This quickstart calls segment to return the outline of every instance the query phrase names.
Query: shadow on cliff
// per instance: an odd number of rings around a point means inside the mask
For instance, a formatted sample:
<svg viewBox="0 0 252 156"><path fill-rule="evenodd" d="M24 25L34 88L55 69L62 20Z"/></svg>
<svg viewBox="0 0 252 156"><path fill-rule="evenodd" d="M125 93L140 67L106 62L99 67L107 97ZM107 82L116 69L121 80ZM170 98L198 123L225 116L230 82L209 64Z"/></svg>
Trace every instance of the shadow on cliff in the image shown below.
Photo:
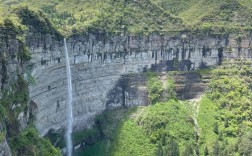
<svg viewBox="0 0 252 156"><path fill-rule="evenodd" d="M133 106L146 105L148 104L148 98L146 84L145 86L146 80L146 74L142 73L138 73L140 74L130 74L122 75L120 79L117 82L112 90L111 89L107 95L106 108L107 109L109 109L121 107L125 108Z"/></svg>
<svg viewBox="0 0 252 156"><path fill-rule="evenodd" d="M133 74L128 74L122 75L115 85L113 89L107 94L106 109L118 108L119 107L127 108L132 106L147 105L149 104L148 99L148 94L146 85L147 77L145 72L149 71L159 73L166 73L169 71L191 71L186 73L175 76L174 79L177 79L176 84L174 85L181 86L176 88L176 92L178 96L178 99L185 100L192 99L198 96L202 92L205 90L205 86L202 82L201 75L194 71L196 65L189 60L183 60L179 61L176 59L171 60L161 61L160 62L152 65L150 69L143 68L141 73ZM205 62L201 62L200 69L207 69L209 68Z"/></svg>

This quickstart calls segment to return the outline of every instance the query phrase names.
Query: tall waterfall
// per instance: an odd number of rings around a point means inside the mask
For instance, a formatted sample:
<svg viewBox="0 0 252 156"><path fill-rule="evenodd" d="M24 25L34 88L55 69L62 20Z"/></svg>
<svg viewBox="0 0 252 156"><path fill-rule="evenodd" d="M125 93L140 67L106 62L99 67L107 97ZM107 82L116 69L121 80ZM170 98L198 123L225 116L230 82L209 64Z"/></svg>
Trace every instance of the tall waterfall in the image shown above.
<svg viewBox="0 0 252 156"><path fill-rule="evenodd" d="M72 151L73 147L72 142L72 136L71 136L73 128L73 123L72 100L72 90L71 73L70 62L69 60L68 51L66 43L66 39L64 37L64 43L66 59L67 78L68 83L68 95L66 111L67 113L67 129L66 133L67 149L67 156L72 156Z"/></svg>

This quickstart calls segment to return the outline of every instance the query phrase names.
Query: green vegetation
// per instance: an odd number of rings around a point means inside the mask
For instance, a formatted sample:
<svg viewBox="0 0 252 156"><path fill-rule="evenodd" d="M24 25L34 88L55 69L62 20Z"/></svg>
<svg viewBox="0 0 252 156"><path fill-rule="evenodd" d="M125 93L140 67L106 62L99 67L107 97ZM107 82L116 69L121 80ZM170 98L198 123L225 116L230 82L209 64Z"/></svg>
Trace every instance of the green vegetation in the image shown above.
<svg viewBox="0 0 252 156"><path fill-rule="evenodd" d="M98 142L94 142L76 153L78 155L86 156L95 154L96 155L114 155L118 156L120 155L125 156L130 155L137 156L141 155L146 156L151 155L149 156L155 155L159 152L166 153L168 154L173 152L182 154L191 147L195 148L194 137L194 128L190 114L186 108L185 103L174 100L169 100L168 102L160 103L146 107L131 108L130 110L123 110L111 111L97 117L99 124L96 121L96 126L101 125L100 133L96 133L96 135L102 133L102 139L98 140ZM85 136L83 140L87 140ZM118 123L115 122L117 119Z"/></svg>
<svg viewBox="0 0 252 156"><path fill-rule="evenodd" d="M168 99L176 99L176 95L174 81L172 77L168 77L167 80L167 82L162 82L157 74L157 73L152 72L148 72L146 73L147 77L147 83L146 83L148 94L149 102L150 104L154 104L158 102L164 101ZM167 75L166 76L167 78Z"/></svg>
<svg viewBox="0 0 252 156"><path fill-rule="evenodd" d="M28 100L29 94L28 87L28 83L24 76L23 70L24 69L20 70L22 66L23 69L27 63L31 58L30 53L25 43L25 31L27 30L27 26L23 25L19 18L14 14L9 14L8 16L2 16L0 19L1 41L0 46L2 45L2 41L6 43L6 49L11 49L9 42L12 41L17 41L18 43L17 51L1 51L0 56L2 75L1 80L2 84L1 88L0 111L0 142L6 139L11 147L12 153L14 156L17 155L61 155L59 149L55 149L49 141L44 139L40 137L33 127L33 117L32 113L28 111L29 109ZM15 72L12 71L15 77L10 79L8 73L8 67L6 63L14 60L18 60L18 66ZM29 112L29 118L27 122L27 128L21 131L21 126L18 120L20 113L23 113L25 119L27 117ZM4 15L4 12L1 12L0 14ZM19 12L20 16L22 14Z"/></svg>
<svg viewBox="0 0 252 156"><path fill-rule="evenodd" d="M139 117L138 122L143 127L146 132L148 137L150 138L152 143L156 143L157 145L160 141L164 148L172 148L170 147L173 143L178 144L181 153L185 148L188 142L192 143L193 146L194 142L194 133L192 119L189 112L186 108L186 104L175 100L169 100L169 101L162 104L156 104L151 107L147 108L144 112L146 112L141 116Z"/></svg>
<svg viewBox="0 0 252 156"><path fill-rule="evenodd" d="M113 156L114 155L123 156L131 155L135 156L139 155L143 155L150 156L154 155L155 151L155 145L151 144L150 145L150 140L145 134L144 129L137 125L137 123L133 121L135 120L130 119L128 120L122 124L117 133L116 143L112 143L112 148L114 148L115 149L111 152Z"/></svg>
<svg viewBox="0 0 252 156"><path fill-rule="evenodd" d="M3 10L6 14L12 11L5 6L11 6L11 8L21 5L26 5L43 10L47 15L50 20L55 24L58 30L67 35L86 32L89 31L96 32L98 31L114 33L127 31L133 33L147 33L157 31L162 31L165 29L172 31L178 27L181 20L158 6L148 2L128 1L118 1L106 0L102 2L97 0L91 1L86 1L82 0L78 1L74 0L64 1L59 0L55 1L41 1L35 0L31 2L27 0L22 1L14 0L7 1L3 1L2 4ZM157 19L156 17L160 17Z"/></svg>
<svg viewBox="0 0 252 156"><path fill-rule="evenodd" d="M53 0L55 1L46 0L42 1L38 0L2 0L0 3L3 17L9 15L12 11L12 9L20 5L26 5L33 8L41 9L61 33L68 35L90 32L96 32L122 33L126 32L136 34L147 34L155 32L162 33L187 30L192 31L197 31L203 33L225 34L230 33L235 33L250 30L252 25L251 21L252 17L251 15L252 11L251 7L252 3L250 0L226 0L222 1L214 0L210 1L206 0L182 0L178 1L172 0L106 0L102 1L96 0Z"/></svg>
<svg viewBox="0 0 252 156"><path fill-rule="evenodd" d="M96 118L95 125L92 134L89 130L73 135L76 136L85 136L79 140L84 140L85 144L89 143L75 154L83 156L94 155L114 155L118 156L120 155L124 156L131 155L135 156L162 155L171 155L184 154L188 153L192 154L195 147L194 134L194 126L191 114L187 108L187 103L173 99L171 99L165 102L161 103L154 102L156 103L147 107L135 107L135 108L112 111L107 111ZM148 81L151 81L152 86L157 81L159 81L158 76L152 73L148 73ZM174 92L174 86L173 82L170 78L167 83L166 91ZM159 86L163 85L160 81ZM164 94L161 91L160 94Z"/></svg>
<svg viewBox="0 0 252 156"><path fill-rule="evenodd" d="M118 122L112 121L116 114L121 114L121 112L112 112L99 116L99 123L101 123L100 132L103 136L98 142L84 147L78 154L82 156L93 155L92 151L98 151L99 155L155 155L159 156L170 155L180 155L185 156L198 154L203 155L251 155L251 139L252 134L251 111L251 72L250 68L251 61L239 59L235 60L224 60L222 65L214 69L195 70L195 72L204 76L210 77L208 88L198 103L199 107L199 111L196 117L199 128L199 132L196 136L195 121L195 111L190 102L175 100L171 98L163 103L157 102L164 100L162 95L167 91L171 90L174 91L175 85L171 78L169 80L169 75L180 74L180 72L173 72L168 74L168 81L165 89L157 74L148 73L147 87L154 92L149 92L154 97L158 97L157 101L153 101L151 106L132 108L128 113L125 109L125 114L118 118L116 116ZM117 126L111 126L113 124L117 123Z"/></svg>
<svg viewBox="0 0 252 156"><path fill-rule="evenodd" d="M0 132L0 142L4 141L6 135L4 130L3 132Z"/></svg>
<svg viewBox="0 0 252 156"><path fill-rule="evenodd" d="M148 80L147 81L147 86L149 102L151 104L153 104L160 101L162 96L162 94L164 90L162 82L160 81L155 73L148 72L147 75Z"/></svg>
<svg viewBox="0 0 252 156"><path fill-rule="evenodd" d="M226 61L218 68L211 71L212 77L209 86L209 92L202 99L200 103L200 110L198 119L201 130L200 140L201 150L202 155L205 147L207 146L209 150L208 153L227 155L232 154L241 155L245 153L249 155L251 153L249 144L252 142L243 138L250 136L252 133L244 133L244 129L251 131L251 124L252 126L251 117L251 103L252 98L251 89L250 85L252 81L251 76L251 71L249 68L251 62L244 60L238 59L236 60L232 60ZM241 144L242 144L241 139L248 145L242 147Z"/></svg>
<svg viewBox="0 0 252 156"><path fill-rule="evenodd" d="M59 149L54 148L49 141L39 137L38 132L33 128L33 119L31 114L28 122L28 128L20 132L18 116L22 111L26 116L28 108L27 102L28 104L28 84L21 75L17 75L17 82L13 83L11 89L3 92L3 96L0 101L0 122L4 129L0 134L0 142L6 138L7 132L8 134L7 139L10 145L13 156L19 155L18 156L24 155L22 156L33 155L61 155Z"/></svg>
<svg viewBox="0 0 252 156"><path fill-rule="evenodd" d="M21 131L19 129L18 115L22 112L26 114L29 112L27 112L28 106L27 107L28 99L28 85L22 76L18 75L17 81L12 85L12 89L9 91L5 91L1 100L0 99L1 112L0 110L1 118L0 116L1 125L6 128L0 134L0 141L3 141L4 137L5 139L7 131L9 136L8 138L11 149L13 155L25 155L23 156L30 155L61 155L59 150L54 148L50 142L40 137L35 129L31 128L33 124L32 114L29 119L28 126L25 130Z"/></svg>
<svg viewBox="0 0 252 156"><path fill-rule="evenodd" d="M44 13L43 13L39 10L34 9L30 8L27 7L29 6L19 6L14 9L14 13L21 19L21 23L28 26L32 26L35 30L40 32L42 34L47 34L47 33L51 34L55 34L57 38L58 37L61 37L61 35L54 26L49 20Z"/></svg>
<svg viewBox="0 0 252 156"><path fill-rule="evenodd" d="M24 156L33 156L38 155L45 156L47 155L60 156L61 154L59 150L54 148L49 141L40 137L34 128L28 128L22 132L17 136L11 138L10 141L10 146L13 153L13 155Z"/></svg>
<svg viewBox="0 0 252 156"><path fill-rule="evenodd" d="M147 73L147 87L150 106L134 108L127 110L107 111L97 117L93 129L75 133L72 138L75 144L81 144L81 150L75 154L82 155L156 155L160 156L167 155L194 155L200 153L200 155L251 155L252 135L252 98L251 87L252 80L251 61L238 59L223 61L222 65L214 69L196 70L197 74L204 75L211 74L211 79L207 91L198 103L200 107L197 119L199 126L199 136L194 135L195 121L189 102L176 100L174 81L168 77L168 82L162 82L157 74ZM28 29L43 34L54 34L57 39L67 36L91 32L109 35L114 34L124 34L147 35L151 33L157 33L162 35L166 33L187 31L200 34L209 35L214 34L221 35L236 33L235 41L240 45L244 31L252 32L252 0L225 0L221 1L213 0L129 0L45 0L0 0L0 23L1 37L3 41L15 40L19 42L18 52L9 57L17 58L21 66L31 59L31 55L25 44L25 35ZM29 121L29 127L23 131L19 131L18 115L22 112L27 113L28 107L28 84L22 75L21 71L17 71L16 81L11 84L8 90L2 89L0 104L0 124L5 123L3 129L0 133L0 141L3 141L8 133L10 145L14 155L60 155L59 150L54 148L48 140L40 138L32 125L32 115ZM58 147L65 147L64 138L57 132L51 130L47 136L52 143ZM0 57L2 64L2 83L7 83L6 52L1 52ZM174 65L179 62L175 58ZM230 52L232 52L231 48L227 47ZM28 81L33 81L30 76Z"/></svg>
<svg viewBox="0 0 252 156"><path fill-rule="evenodd" d="M11 16L12 17L2 19L2 23L0 22L1 35L3 39L3 41L7 42L8 40L13 39L17 40L19 44L19 49L17 53L17 56L20 61L22 64L30 60L31 58L30 54L26 46L25 45L24 32L27 28L27 27L21 24L18 18ZM5 58L6 56L2 53L4 53L3 51L0 55L0 60L2 61L6 61L7 58ZM11 57L16 57L13 53ZM1 22L1 18L0 20Z"/></svg>
<svg viewBox="0 0 252 156"><path fill-rule="evenodd" d="M184 104L174 100L171 100L165 103L159 103L148 107L142 108L137 111L131 115L127 121L122 123L121 127L117 130L117 134L116 141L111 145L113 150L111 155L154 155L162 150L162 153L173 152L183 152L188 142L190 142L193 144L194 135L193 124L189 121L191 120L190 116L188 112L185 108ZM177 149L172 147L177 146Z"/></svg>
<svg viewBox="0 0 252 156"><path fill-rule="evenodd" d="M95 124L94 128L90 130L85 130L85 131L74 134L74 136L81 135L85 137L79 137L82 139L79 143L77 139L73 142L78 144L82 143L88 144L88 146L84 146L80 150L76 152L76 155L85 156L90 156L94 155L99 156L107 156L111 155L113 147L117 147L115 143L111 148L111 142L113 142L117 140L117 134L118 128L119 130L122 125L122 123L126 122L131 114L137 111L137 108L129 108L131 109L126 109L112 110L114 111L109 110L104 112L96 117Z"/></svg>
<svg viewBox="0 0 252 156"><path fill-rule="evenodd" d="M80 150L76 152L75 153L76 156L108 156L107 149L109 142L105 140L102 140L98 142L93 145L89 146L86 148L84 149L86 150Z"/></svg>
<svg viewBox="0 0 252 156"><path fill-rule="evenodd" d="M6 121L7 119L8 124L13 124L15 123L19 113L24 110L27 105L28 99L28 85L22 76L19 75L16 83L12 84L12 93L11 91L7 92L8 91L3 92L3 97L0 101L1 105L1 107L3 110L1 116L2 117L1 120L5 119ZM16 106L15 108L15 104L19 104L19 106ZM14 105L14 109L13 107Z"/></svg>
<svg viewBox="0 0 252 156"><path fill-rule="evenodd" d="M200 129L200 138L199 142L201 146L200 151L201 149L201 154L205 149L205 147L208 147L208 153L211 153L213 145L218 137L218 133L217 135L214 131L214 124L216 123L216 119L214 118L219 114L216 112L218 109L218 108L207 96L203 96L200 102L200 108L198 117L198 121Z"/></svg>

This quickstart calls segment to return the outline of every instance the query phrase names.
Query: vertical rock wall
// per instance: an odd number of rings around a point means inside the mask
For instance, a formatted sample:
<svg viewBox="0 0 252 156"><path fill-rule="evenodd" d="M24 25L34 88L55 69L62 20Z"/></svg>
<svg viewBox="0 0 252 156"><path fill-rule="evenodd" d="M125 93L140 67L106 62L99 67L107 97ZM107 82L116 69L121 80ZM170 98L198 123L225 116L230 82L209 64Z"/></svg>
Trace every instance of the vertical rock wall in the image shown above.
<svg viewBox="0 0 252 156"><path fill-rule="evenodd" d="M17 56L17 54L20 49L20 43L17 41L15 32L14 31L13 33L11 29L4 30L6 29L0 28L0 105L2 105L2 101L1 100L7 96L3 93L11 94L14 90L12 86L17 82L18 76L19 75L23 74L23 67L20 61ZM0 119L0 156L11 156L11 151L8 144L6 137L8 126L7 128L6 119L5 122L2 116L3 114L8 112L1 112ZM14 103L8 103L8 106L13 109L12 110L13 112L20 108L20 104ZM21 130L27 126L27 122L17 122L17 123L16 127ZM24 115L24 112L20 112L19 117L20 118L16 120L21 120L23 121L28 117ZM2 111L6 111L4 110L3 110L4 106L1 106ZM10 127L14 125L8 125Z"/></svg>
<svg viewBox="0 0 252 156"><path fill-rule="evenodd" d="M140 74L148 68L163 72L176 69L183 70L190 70L202 67L217 65L223 57L237 57L242 55L244 57L250 57L250 39L243 40L239 45L233 38L219 37L193 37L185 35L173 36L160 36L156 35L144 36L116 36L110 37L103 35L97 35L89 34L85 36L78 36L67 39L67 45L69 50L70 60L72 70L73 92L74 123L75 129L78 129L91 126L95 115L100 112L106 109L124 106L124 107L148 104L146 87L145 86L145 77ZM58 41L49 35L30 34L27 39L28 45L32 54L31 66L32 70L32 74L36 81L34 85L30 85L30 99L36 106L34 110L36 113L36 127L43 136L50 128L57 129L64 127L66 123L66 103L67 93L65 61L63 41Z"/></svg>

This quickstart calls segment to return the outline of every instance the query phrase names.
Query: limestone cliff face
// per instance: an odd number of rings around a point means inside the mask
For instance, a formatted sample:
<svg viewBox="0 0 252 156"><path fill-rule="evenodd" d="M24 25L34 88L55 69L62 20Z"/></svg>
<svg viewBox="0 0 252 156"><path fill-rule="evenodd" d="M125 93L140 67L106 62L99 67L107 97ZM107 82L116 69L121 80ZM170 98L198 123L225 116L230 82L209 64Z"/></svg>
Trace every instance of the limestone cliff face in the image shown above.
<svg viewBox="0 0 252 156"><path fill-rule="evenodd" d="M192 37L185 34L174 36L160 36L156 35L144 36L118 36L108 37L104 35L99 35L90 34L83 36L72 37L67 40L72 72L73 93L74 123L75 129L90 127L96 114L106 109L124 106L124 107L148 104L147 93L145 85L145 77L140 74L148 68L161 72L177 69L182 70L191 70L202 67L215 65L221 62L221 58L242 56L245 57L250 57L250 48L251 40L247 39L237 43L232 37ZM38 130L43 136L51 128L56 129L63 128L66 123L66 97L67 91L65 61L63 41L58 41L52 36L48 35L42 36L38 34L30 34L27 38L27 43L32 54L32 74L36 81L34 85L30 85L30 100L34 106L32 110L36 117L35 123Z"/></svg>
<svg viewBox="0 0 252 156"><path fill-rule="evenodd" d="M5 30L1 28L0 29L0 99L1 109L3 108L2 104L3 104L1 100L7 97L4 97L13 93L14 91L13 86L16 82L18 78L18 75L22 75L24 72L23 67L26 65L21 63L21 59L20 61L17 56L20 49L20 42L17 41L16 36L11 30ZM6 129L17 128L15 129L21 130L27 126L28 115L23 115L27 113L25 113L21 111L19 115L18 122L17 120L16 125L12 124L6 124L6 120L3 119L2 115L3 115L1 111L0 122L0 155L3 156L11 156L11 151L10 149L5 135L8 133ZM12 112L13 112L20 108L21 103L8 103L9 107L10 107ZM14 116L11 116L12 114L10 116L14 118Z"/></svg>

